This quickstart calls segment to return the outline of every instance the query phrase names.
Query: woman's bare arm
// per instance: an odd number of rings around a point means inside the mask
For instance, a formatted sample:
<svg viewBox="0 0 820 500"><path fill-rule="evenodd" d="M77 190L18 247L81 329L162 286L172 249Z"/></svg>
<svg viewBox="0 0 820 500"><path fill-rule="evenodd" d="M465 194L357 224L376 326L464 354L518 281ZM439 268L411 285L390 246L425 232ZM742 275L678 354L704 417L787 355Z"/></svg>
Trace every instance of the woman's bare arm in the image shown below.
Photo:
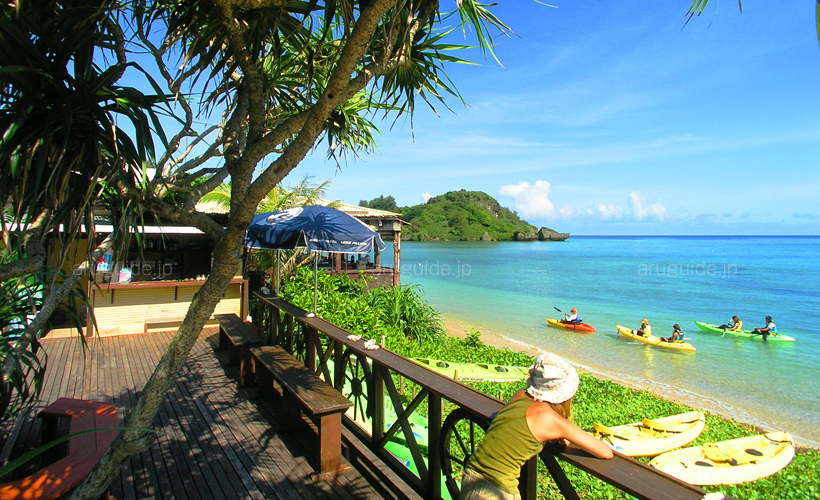
<svg viewBox="0 0 820 500"><path fill-rule="evenodd" d="M614 457L613 451L607 444L587 433L571 422L558 416L559 419L564 421L560 425L564 434L565 435L561 436L580 448L599 458L606 459L610 459Z"/></svg>
<svg viewBox="0 0 820 500"><path fill-rule="evenodd" d="M535 405L527 412L527 419L529 427L535 438L542 442L552 441L560 439L565 439L582 449L599 458L609 459L613 458L614 454L607 444L593 437L568 420L560 416L547 405Z"/></svg>

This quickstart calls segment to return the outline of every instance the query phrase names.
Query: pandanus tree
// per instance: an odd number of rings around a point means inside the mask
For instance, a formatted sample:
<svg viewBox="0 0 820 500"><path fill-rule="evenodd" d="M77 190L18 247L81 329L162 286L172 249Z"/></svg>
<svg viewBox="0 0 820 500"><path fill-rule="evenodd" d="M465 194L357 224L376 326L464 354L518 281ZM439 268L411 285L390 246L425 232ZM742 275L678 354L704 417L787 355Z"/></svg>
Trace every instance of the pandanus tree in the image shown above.
<svg viewBox="0 0 820 500"><path fill-rule="evenodd" d="M377 114L412 114L419 98L435 108L448 97L462 99L445 72L445 64L456 62L444 23L452 21L474 37L473 44L491 52L493 37L508 30L485 6L473 0L458 0L448 5L454 11L448 14L436 0L321 0L299 1L271 0L161 0L129 3L103 21L121 27L113 39L124 44L123 56L147 53L164 91L171 95L179 126L168 120L162 122L168 137L166 150L146 159L151 164L135 176L117 175L109 181L123 201L136 204L160 218L197 227L215 242L209 277L193 299L189 311L127 417L128 430L122 432L81 486L74 491L73 498L98 498L129 458L151 444L155 434L138 429L150 427L160 404L183 365L199 333L232 278L241 266L243 236L261 201L316 147L325 143L330 159L365 153L373 147L373 126L369 119ZM229 221L226 228L195 208L198 199L229 179L230 183ZM141 56L140 65L147 65L149 60Z"/></svg>
<svg viewBox="0 0 820 500"><path fill-rule="evenodd" d="M72 295L82 300L84 293L77 285L90 266L116 239L116 233L99 243L92 241L82 250L88 259L68 274L59 271L70 245L83 227L94 228L89 208L114 177L137 178L144 163L153 156L154 125L159 124L154 108L164 97L118 83L127 69L140 71L126 59L124 37L112 16L119 4L110 0L79 0L65 3L41 0L2 3L0 21L0 197L4 215L0 231L0 298L4 304L0 317L0 418L12 416L36 395L44 368L37 342L52 313ZM51 239L55 266L46 266L46 239Z"/></svg>

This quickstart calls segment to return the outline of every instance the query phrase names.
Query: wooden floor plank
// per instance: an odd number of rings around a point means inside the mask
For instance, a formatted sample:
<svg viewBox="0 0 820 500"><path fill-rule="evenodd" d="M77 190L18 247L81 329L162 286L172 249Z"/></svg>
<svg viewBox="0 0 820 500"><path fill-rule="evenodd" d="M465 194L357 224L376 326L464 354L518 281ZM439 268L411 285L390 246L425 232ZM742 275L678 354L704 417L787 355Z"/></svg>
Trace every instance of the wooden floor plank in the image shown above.
<svg viewBox="0 0 820 500"><path fill-rule="evenodd" d="M132 457L132 466L136 468L134 474L138 498L151 498L160 495L159 489L160 484L155 469L156 465L162 466L162 462L154 462L150 451L146 450L138 455L139 464ZM116 344L116 351L117 358L120 362L120 372L126 382L122 387L121 392L127 400L126 421L128 417L127 413L135 406L142 383L137 390L138 379L135 381L131 366L131 354L128 349L127 336L111 337Z"/></svg>
<svg viewBox="0 0 820 500"><path fill-rule="evenodd" d="M315 433L308 431L302 431L298 433L287 433L283 435L272 434L268 447L278 455L295 453L297 460L282 465L289 477L295 477L300 485L314 470L308 462L308 458L314 463L318 463L318 456L314 453L316 446L305 446L306 442L311 444L316 438ZM312 495L319 497L350 498L347 490L339 486L336 481L328 482L320 482L310 486L303 494ZM274 411L274 404L279 404L279 401L267 401L254 398L254 403L256 410L261 412L267 421L278 421L278 411ZM238 433L237 438L244 442L248 440L247 436L242 436L246 431L245 426L233 426L234 432ZM247 396L247 404L251 404L249 394L255 395L256 389L243 389L231 388L230 390L239 391ZM228 370L233 380L238 380L238 369L232 368ZM263 423L261 431L265 432L269 430L269 424ZM216 345L216 339L210 336L209 341Z"/></svg>
<svg viewBox="0 0 820 500"><path fill-rule="evenodd" d="M219 369L228 372L230 383L209 395L210 402L216 408L224 407L228 411L233 404L225 404L236 396L245 396L237 400L237 404L243 404L242 408L234 408L232 413L227 413L223 416L230 419L229 423L235 422L237 417L241 420L243 413L259 414L252 429L243 429L241 425L231 425L231 431L243 442L248 441L265 447L265 456L273 470L279 471L281 484L291 496L305 498L315 498L316 494L302 484L313 470L300 455L295 457L288 453L282 454L283 447L278 439L278 435L272 431L272 423L277 420L268 420L260 410L260 404L269 408L269 403L250 397L247 389L239 389L237 385L239 373L237 368L228 366L228 353L218 353L213 360ZM217 343L215 337L209 336L201 346L204 352L215 349ZM255 389L252 389L250 394L255 394Z"/></svg>
<svg viewBox="0 0 820 500"><path fill-rule="evenodd" d="M164 467L154 467L161 484L160 493L163 498L172 499L187 499L190 486L190 478L182 463L178 463L175 453L167 434L169 430L164 417L164 405L168 398L166 395L152 424L156 434L156 439L149 449L155 463L163 463ZM157 362L150 359L141 344L141 336L129 335L128 341L131 345L131 351L135 362L132 365L135 377L138 381L139 391L141 393Z"/></svg>
<svg viewBox="0 0 820 500"><path fill-rule="evenodd" d="M131 404L128 392L125 388L123 364L118 361L117 351L118 343L111 341L102 343L106 348L108 374L105 374L107 395L112 396L113 401L116 406L120 423L124 426L126 421L126 413ZM127 500L137 500L137 486L136 475L140 473L139 468L141 464L141 456L137 455L129 460L124 467L120 475L122 484L123 498Z"/></svg>
<svg viewBox="0 0 820 500"><path fill-rule="evenodd" d="M261 493L267 498L275 497L284 500L291 499L290 492L293 488L277 468L265 467L264 458L260 453L259 439L265 430L259 426L259 416L245 411L240 425L249 430L240 439L235 431L236 423L235 418L236 406L242 404L242 400L237 395L235 385L232 381L218 375L222 369L219 363L213 355L213 351L203 351L200 344L194 348L189 364L193 372L210 374L199 385L202 390L200 399L207 403L202 408L213 408L210 418L224 430L223 434L228 440L237 444L233 449L237 460L233 465L240 466L248 474Z"/></svg>
<svg viewBox="0 0 820 500"><path fill-rule="evenodd" d="M119 426L124 426L125 422L124 406L119 391L115 391L115 387L121 387L116 383L117 377L117 365L113 342L102 342L98 340L97 345L101 352L100 363L97 368L102 372L97 375L101 379L102 397L116 406ZM126 500L136 500L131 462L131 459L124 465L121 475L111 484L111 492L114 498Z"/></svg>
<svg viewBox="0 0 820 500"><path fill-rule="evenodd" d="M179 403L187 408L189 419L184 425L192 431L198 445L202 449L198 459L202 461L206 470L210 469L213 478L221 489L225 498L235 498L247 496L248 492L236 471L231 465L225 453L211 427L212 420L209 420L210 415L199 408L193 398L202 398L202 395L197 393L202 384L202 375L197 376L193 381L190 367L186 363L181 377L176 380L176 384L181 396ZM158 342L157 347L161 349L165 346Z"/></svg>
<svg viewBox="0 0 820 500"><path fill-rule="evenodd" d="M154 421L154 427L157 433L157 439L151 447L152 454L160 451L165 463L166 471L169 476L174 494L174 498L199 498L197 488L192 479L193 472L189 469L184 457L184 453L180 448L175 432L175 427L168 417L168 409L173 393L168 393L161 403ZM151 376L159 359L146 349L144 336L132 336L132 341L139 360L140 379L143 387ZM168 492L163 491L167 496Z"/></svg>
<svg viewBox="0 0 820 500"><path fill-rule="evenodd" d="M313 442L317 437L314 431L287 432L283 435L275 435L270 439L269 446L279 456L295 453L298 459L283 465L288 468L289 475L298 478L303 481L315 471L308 461L314 464L318 464L318 445ZM235 389L246 395L248 404L253 404L256 411L261 412L266 421L276 422L279 418L279 411L280 399L266 400L256 397L256 388L249 389ZM328 483L320 482L315 485L311 494L322 496L327 495L334 497L350 498L347 490L338 484L338 480ZM228 370L230 375L234 380L238 380L238 368L232 368ZM214 336L207 338L213 349L219 343ZM242 432L241 426L237 432ZM225 353L219 356L227 356ZM265 423L265 429L269 428Z"/></svg>
<svg viewBox="0 0 820 500"><path fill-rule="evenodd" d="M201 467L196 455L201 454L196 443L199 438L190 443L182 429L181 421L185 416L185 406L180 402L183 398L175 383L163 403L160 414L165 419L163 425L168 431L177 464L180 468L184 465L188 472L180 472L190 478L201 477L204 481L196 481L191 484L185 483L186 488L190 493L197 492L199 498L222 498L222 490L213 481L213 475L209 468L204 471ZM155 366L161 357L164 350L160 351L154 342L159 334L148 334L140 337L145 353L150 353L151 364Z"/></svg>
<svg viewBox="0 0 820 500"><path fill-rule="evenodd" d="M216 328L205 329L197 340L187 361L162 404L153 425L158 437L148 449L128 462L110 489L114 497L129 500L164 498L226 500L236 498L299 500L338 498L353 500L379 498L378 494L354 468L333 481L310 482L309 477L318 461L315 430L309 429L280 434L273 431L282 414L275 402L256 398L256 389L238 388L238 368L225 366L228 357L215 349ZM120 423L124 424L153 370L175 332L154 333L89 339L85 353L78 338L44 340L43 346L49 357L45 382L37 407L41 408L62 396L113 402L117 409ZM12 449L12 456L39 437L39 425L36 419L26 417Z"/></svg>

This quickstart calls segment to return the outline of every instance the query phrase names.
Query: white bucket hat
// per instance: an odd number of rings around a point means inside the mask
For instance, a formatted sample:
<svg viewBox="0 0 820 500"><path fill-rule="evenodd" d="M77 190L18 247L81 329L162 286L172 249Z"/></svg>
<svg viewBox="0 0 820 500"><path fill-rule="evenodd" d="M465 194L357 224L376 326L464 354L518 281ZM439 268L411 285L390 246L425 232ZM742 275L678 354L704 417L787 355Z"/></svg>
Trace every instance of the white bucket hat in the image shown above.
<svg viewBox="0 0 820 500"><path fill-rule="evenodd" d="M527 381L527 393L535 399L554 404L559 404L570 399L576 393L579 383L579 377L574 367L562 358L552 353L545 353L538 357L535 364L529 370L529 377Z"/></svg>

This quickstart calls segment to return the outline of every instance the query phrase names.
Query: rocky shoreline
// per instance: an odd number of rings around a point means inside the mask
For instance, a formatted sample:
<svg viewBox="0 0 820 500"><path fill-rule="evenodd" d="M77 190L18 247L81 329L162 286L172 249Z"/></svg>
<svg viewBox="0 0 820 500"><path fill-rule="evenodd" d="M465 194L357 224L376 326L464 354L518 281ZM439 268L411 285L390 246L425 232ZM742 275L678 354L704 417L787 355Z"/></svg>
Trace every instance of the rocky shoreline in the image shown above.
<svg viewBox="0 0 820 500"><path fill-rule="evenodd" d="M541 227L539 231L534 231L528 234L520 233L515 233L514 237L514 241L564 241L570 238L570 233L561 233L547 227Z"/></svg>

